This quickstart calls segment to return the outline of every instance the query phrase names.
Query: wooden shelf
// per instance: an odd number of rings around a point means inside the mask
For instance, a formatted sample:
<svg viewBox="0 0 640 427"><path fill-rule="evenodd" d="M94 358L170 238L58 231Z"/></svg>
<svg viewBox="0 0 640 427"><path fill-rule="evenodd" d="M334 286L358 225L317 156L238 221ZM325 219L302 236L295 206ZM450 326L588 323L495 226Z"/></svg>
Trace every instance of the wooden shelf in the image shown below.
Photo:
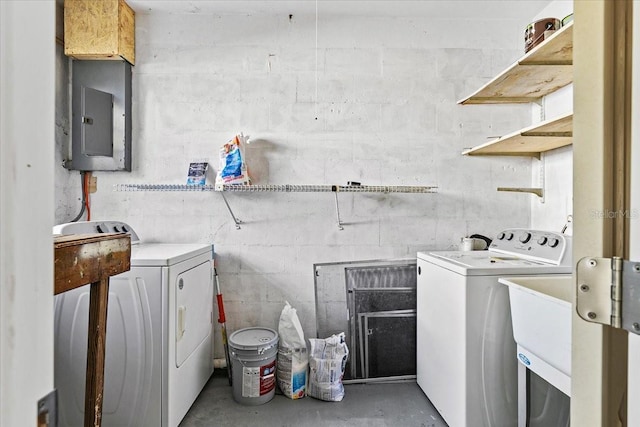
<svg viewBox="0 0 640 427"><path fill-rule="evenodd" d="M541 153L572 144L572 120L573 116L571 113L566 115L539 123L464 151L462 154L467 155L491 155L530 156L539 158Z"/></svg>
<svg viewBox="0 0 640 427"><path fill-rule="evenodd" d="M474 104L523 103L536 102L544 96L561 88L572 82L573 21L554 34L473 94L457 103L465 105Z"/></svg>

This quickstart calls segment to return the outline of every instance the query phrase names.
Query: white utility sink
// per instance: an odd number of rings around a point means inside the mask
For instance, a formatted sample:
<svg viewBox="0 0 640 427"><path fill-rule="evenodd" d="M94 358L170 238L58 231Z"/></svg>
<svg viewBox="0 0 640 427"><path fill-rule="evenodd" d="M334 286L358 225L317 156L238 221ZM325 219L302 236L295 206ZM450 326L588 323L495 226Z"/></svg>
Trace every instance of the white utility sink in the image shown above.
<svg viewBox="0 0 640 427"><path fill-rule="evenodd" d="M514 338L517 344L517 355L519 362L542 377L570 397L571 379L571 315L574 286L571 275L555 275L553 276L519 277L501 278L499 282L508 286L510 299Z"/></svg>

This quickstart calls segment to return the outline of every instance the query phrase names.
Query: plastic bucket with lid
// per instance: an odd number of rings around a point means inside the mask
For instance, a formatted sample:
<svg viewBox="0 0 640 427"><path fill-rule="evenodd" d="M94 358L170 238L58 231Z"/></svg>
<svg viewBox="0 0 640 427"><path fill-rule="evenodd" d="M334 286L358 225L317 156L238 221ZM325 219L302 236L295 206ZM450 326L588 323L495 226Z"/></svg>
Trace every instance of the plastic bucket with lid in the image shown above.
<svg viewBox="0 0 640 427"><path fill-rule="evenodd" d="M238 330L231 334L228 339L228 344L231 358L233 398L236 402L246 405L258 405L266 403L274 397L276 381L276 357L278 345L278 333L272 329L260 327L252 327Z"/></svg>

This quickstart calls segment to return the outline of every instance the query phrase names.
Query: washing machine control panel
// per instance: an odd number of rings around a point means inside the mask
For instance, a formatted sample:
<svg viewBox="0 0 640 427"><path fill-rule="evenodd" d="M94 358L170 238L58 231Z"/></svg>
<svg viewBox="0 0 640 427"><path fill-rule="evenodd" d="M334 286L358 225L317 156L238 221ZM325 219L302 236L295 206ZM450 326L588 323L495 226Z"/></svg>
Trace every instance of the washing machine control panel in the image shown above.
<svg viewBox="0 0 640 427"><path fill-rule="evenodd" d="M78 221L80 222L75 222L57 225L53 227L53 234L60 234L64 235L73 234L113 233L126 233L130 235L132 244L139 243L139 237L129 224L119 221Z"/></svg>
<svg viewBox="0 0 640 427"><path fill-rule="evenodd" d="M560 265L571 265L571 236L557 232L525 229L508 229L499 233L490 245L489 249L503 253Z"/></svg>

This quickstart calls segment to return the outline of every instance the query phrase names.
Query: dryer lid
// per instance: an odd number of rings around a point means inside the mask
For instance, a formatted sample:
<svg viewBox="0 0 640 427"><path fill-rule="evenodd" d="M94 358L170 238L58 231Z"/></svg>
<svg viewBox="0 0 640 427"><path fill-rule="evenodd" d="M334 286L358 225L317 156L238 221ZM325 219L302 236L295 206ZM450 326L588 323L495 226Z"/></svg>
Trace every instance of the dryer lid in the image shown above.
<svg viewBox="0 0 640 427"><path fill-rule="evenodd" d="M204 254L209 254L212 260L214 247L210 244L182 244L160 243L150 243L148 244L140 244L132 247L131 254L131 266L171 266L197 256Z"/></svg>

